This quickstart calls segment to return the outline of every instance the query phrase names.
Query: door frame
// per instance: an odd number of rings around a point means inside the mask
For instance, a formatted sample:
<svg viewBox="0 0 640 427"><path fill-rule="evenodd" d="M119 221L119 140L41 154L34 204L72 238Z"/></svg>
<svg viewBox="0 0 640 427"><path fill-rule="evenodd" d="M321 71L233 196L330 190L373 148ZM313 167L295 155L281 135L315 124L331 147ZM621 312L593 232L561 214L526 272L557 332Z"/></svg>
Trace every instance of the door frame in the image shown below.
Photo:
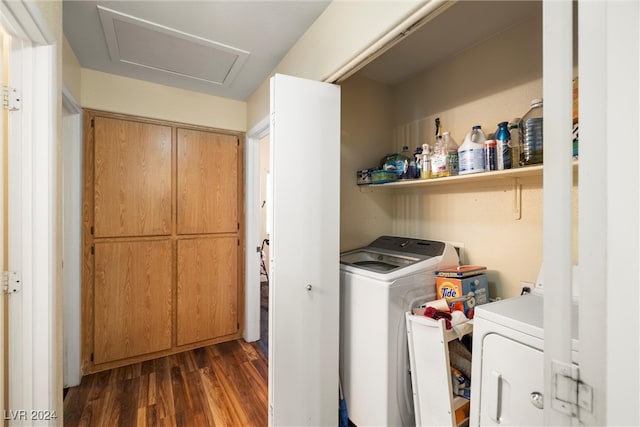
<svg viewBox="0 0 640 427"><path fill-rule="evenodd" d="M62 122L63 139L62 144L62 231L63 238L62 245L62 292L65 297L62 302L63 329L63 384L65 388L79 385L81 381L81 327L82 241L81 237L82 219L82 175L83 167L82 110L77 101L68 89L63 86L62 93L62 103L63 107Z"/></svg>
<svg viewBox="0 0 640 427"><path fill-rule="evenodd" d="M260 141L270 133L270 127L269 116L262 118L246 135L245 146L245 232L245 324L243 335L244 341L251 342L260 340L260 249L261 242L260 233Z"/></svg>
<svg viewBox="0 0 640 427"><path fill-rule="evenodd" d="M8 409L19 411L17 416L9 421L9 425L28 425L29 421L20 415L29 415L31 410L45 411L52 416L41 425L53 425L62 419L61 348L61 325L60 319L61 293L58 286L61 272L58 240L59 224L58 219L59 197L58 150L59 112L57 86L56 40L34 2L1 0L0 5L0 18L5 29L12 37L9 84L20 91L22 102L19 111L10 112L8 120L9 138L9 181L7 198L9 227L8 244L8 270L17 271L21 279L22 290L9 296Z"/></svg>

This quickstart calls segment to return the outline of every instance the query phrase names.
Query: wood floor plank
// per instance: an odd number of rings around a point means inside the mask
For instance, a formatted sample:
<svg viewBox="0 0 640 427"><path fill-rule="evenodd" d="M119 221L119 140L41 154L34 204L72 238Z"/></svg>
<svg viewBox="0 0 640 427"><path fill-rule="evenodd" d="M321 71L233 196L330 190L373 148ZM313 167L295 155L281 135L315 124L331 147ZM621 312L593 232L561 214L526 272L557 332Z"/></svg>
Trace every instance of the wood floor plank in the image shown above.
<svg viewBox="0 0 640 427"><path fill-rule="evenodd" d="M254 394L246 378L243 374L233 358L224 358L219 356L214 358L213 362L216 372L222 373L219 376L220 383L231 402L234 408L237 408L241 423L246 426L253 425L252 420L260 418L260 414L254 406L261 403L255 398Z"/></svg>
<svg viewBox="0 0 640 427"><path fill-rule="evenodd" d="M203 387L202 391L205 404L205 412L210 426L223 426L240 425L241 421L235 407L222 386L219 382L218 378L213 369L207 367L200 370L201 380Z"/></svg>
<svg viewBox="0 0 640 427"><path fill-rule="evenodd" d="M268 363L262 352L253 344L239 340L207 347L90 375L84 377L80 385L69 389L64 400L64 427L131 427L186 426L190 427L241 426L266 426L268 417L268 393L267 389Z"/></svg>
<svg viewBox="0 0 640 427"><path fill-rule="evenodd" d="M158 415L158 419L161 420L165 418L169 418L175 415L174 404L174 399L171 378L171 373L169 369L161 369L156 372L156 407Z"/></svg>

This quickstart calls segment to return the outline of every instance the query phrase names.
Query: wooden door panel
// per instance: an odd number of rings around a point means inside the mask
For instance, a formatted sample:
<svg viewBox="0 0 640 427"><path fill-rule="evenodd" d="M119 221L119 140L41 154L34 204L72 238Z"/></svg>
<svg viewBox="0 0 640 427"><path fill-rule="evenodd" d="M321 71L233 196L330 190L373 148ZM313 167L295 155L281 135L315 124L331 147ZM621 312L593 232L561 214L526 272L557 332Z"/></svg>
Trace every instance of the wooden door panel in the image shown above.
<svg viewBox="0 0 640 427"><path fill-rule="evenodd" d="M183 240L178 240L177 259L177 337L178 345L193 343L234 333L238 330L238 275L238 245L236 237L214 237Z"/></svg>
<svg viewBox="0 0 640 427"><path fill-rule="evenodd" d="M94 131L95 135L94 198L94 213L95 237L145 236L152 235L167 235L171 233L171 187L172 183L171 168L171 127L103 117L95 117Z"/></svg>
<svg viewBox="0 0 640 427"><path fill-rule="evenodd" d="M154 241L95 243L94 362L97 364L171 348L172 244L170 240Z"/></svg>
<svg viewBox="0 0 640 427"><path fill-rule="evenodd" d="M196 130L178 129L177 192L177 234L236 232L238 225L238 157L239 149L237 137L234 136Z"/></svg>

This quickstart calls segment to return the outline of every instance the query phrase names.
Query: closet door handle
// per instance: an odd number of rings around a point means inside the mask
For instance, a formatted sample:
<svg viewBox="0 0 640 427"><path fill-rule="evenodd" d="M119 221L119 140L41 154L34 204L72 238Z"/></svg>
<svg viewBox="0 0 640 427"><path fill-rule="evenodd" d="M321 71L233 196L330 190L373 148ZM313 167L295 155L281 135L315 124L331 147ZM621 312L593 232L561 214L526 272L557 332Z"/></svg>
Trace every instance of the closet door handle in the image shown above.
<svg viewBox="0 0 640 427"><path fill-rule="evenodd" d="M489 403L489 413L490 417L496 424L500 424L500 419L502 384L502 376L500 372L492 371L490 375L489 387L488 388L490 392L488 397Z"/></svg>

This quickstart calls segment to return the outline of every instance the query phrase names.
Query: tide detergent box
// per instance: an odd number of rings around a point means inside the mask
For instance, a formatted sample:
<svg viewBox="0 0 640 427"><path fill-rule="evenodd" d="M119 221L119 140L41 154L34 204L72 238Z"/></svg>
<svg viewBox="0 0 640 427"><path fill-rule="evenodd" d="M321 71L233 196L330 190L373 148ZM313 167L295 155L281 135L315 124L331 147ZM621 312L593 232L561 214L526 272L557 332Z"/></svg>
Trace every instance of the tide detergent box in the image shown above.
<svg viewBox="0 0 640 427"><path fill-rule="evenodd" d="M463 311L468 318L473 318L473 310L476 305L484 304L489 301L488 281L486 274L479 274L479 275L463 278L436 277L436 283L437 299L445 298L449 301L450 310L456 310ZM451 300L467 297L466 301L461 300L457 301L451 301Z"/></svg>

